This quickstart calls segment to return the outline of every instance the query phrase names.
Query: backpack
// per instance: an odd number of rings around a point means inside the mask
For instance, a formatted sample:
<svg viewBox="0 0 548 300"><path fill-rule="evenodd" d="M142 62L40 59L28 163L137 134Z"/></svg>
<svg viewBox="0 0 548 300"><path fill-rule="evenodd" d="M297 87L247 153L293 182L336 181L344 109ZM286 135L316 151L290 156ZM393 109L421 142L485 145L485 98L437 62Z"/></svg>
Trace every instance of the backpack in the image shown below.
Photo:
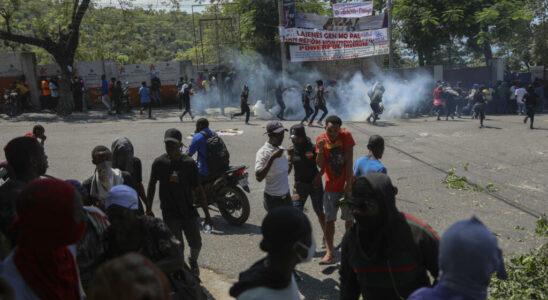
<svg viewBox="0 0 548 300"><path fill-rule="evenodd" d="M217 175L222 172L229 168L229 159L230 155L222 139L216 134L210 135L205 131L199 132L206 138L207 156L206 161L209 169L212 175Z"/></svg>

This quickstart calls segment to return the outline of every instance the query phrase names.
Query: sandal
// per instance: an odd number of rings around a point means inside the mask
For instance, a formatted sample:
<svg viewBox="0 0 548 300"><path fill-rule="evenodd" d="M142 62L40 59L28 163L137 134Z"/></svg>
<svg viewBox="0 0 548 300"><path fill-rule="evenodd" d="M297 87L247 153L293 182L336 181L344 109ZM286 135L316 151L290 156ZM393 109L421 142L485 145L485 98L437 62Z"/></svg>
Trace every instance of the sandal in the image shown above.
<svg viewBox="0 0 548 300"><path fill-rule="evenodd" d="M335 258L334 256L324 256L320 262L319 261L319 265L331 265L336 263Z"/></svg>

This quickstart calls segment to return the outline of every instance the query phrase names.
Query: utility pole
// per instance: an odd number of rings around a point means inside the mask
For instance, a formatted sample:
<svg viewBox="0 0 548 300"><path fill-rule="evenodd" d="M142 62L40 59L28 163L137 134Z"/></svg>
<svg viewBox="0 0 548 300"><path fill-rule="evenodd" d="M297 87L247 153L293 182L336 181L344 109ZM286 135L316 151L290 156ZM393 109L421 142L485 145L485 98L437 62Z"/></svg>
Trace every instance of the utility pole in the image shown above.
<svg viewBox="0 0 548 300"><path fill-rule="evenodd" d="M392 70L393 68L393 50L392 31L392 0L388 0L387 2L388 10L388 29L389 49L389 69Z"/></svg>
<svg viewBox="0 0 548 300"><path fill-rule="evenodd" d="M287 73L287 53L286 44L287 43L283 42L283 38L280 36L281 57L282 77L282 88L285 88L285 80ZM278 6L278 14L279 24L280 28L285 26L284 19L283 0L277 0Z"/></svg>

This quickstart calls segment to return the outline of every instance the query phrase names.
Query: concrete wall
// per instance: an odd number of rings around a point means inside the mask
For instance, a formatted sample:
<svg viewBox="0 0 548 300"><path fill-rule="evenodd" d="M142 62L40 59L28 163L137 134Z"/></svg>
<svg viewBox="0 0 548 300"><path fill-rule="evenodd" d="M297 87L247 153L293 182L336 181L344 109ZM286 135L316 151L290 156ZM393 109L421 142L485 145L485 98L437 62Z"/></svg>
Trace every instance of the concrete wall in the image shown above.
<svg viewBox="0 0 548 300"><path fill-rule="evenodd" d="M293 67L303 67L316 69L317 71L330 77L339 79L346 75L360 72L367 77L372 77L377 69L377 66L382 66L382 56L376 56L374 57L370 57L353 59L313 62L294 63L288 62L290 68Z"/></svg>

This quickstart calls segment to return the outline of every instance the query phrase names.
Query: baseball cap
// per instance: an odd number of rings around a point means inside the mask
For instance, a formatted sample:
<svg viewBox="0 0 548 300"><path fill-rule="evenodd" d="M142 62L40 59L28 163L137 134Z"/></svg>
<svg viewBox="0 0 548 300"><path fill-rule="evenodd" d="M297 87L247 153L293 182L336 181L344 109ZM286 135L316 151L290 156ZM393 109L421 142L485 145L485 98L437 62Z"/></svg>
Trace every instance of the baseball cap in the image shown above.
<svg viewBox="0 0 548 300"><path fill-rule="evenodd" d="M295 124L297 125L293 125L290 129L290 134L291 138L295 138L306 137L305 129L303 125L301 124Z"/></svg>
<svg viewBox="0 0 548 300"><path fill-rule="evenodd" d="M112 205L117 205L133 210L138 210L138 196L136 191L132 188L126 185L119 185L112 187L110 191L106 194L105 201L105 210Z"/></svg>
<svg viewBox="0 0 548 300"><path fill-rule="evenodd" d="M182 140L182 135L180 131L174 128L173 128L166 130L164 137L164 142L175 142L180 143Z"/></svg>
<svg viewBox="0 0 548 300"><path fill-rule="evenodd" d="M279 133L283 131L287 131L279 121L269 121L266 126L267 131L265 132L268 133Z"/></svg>

